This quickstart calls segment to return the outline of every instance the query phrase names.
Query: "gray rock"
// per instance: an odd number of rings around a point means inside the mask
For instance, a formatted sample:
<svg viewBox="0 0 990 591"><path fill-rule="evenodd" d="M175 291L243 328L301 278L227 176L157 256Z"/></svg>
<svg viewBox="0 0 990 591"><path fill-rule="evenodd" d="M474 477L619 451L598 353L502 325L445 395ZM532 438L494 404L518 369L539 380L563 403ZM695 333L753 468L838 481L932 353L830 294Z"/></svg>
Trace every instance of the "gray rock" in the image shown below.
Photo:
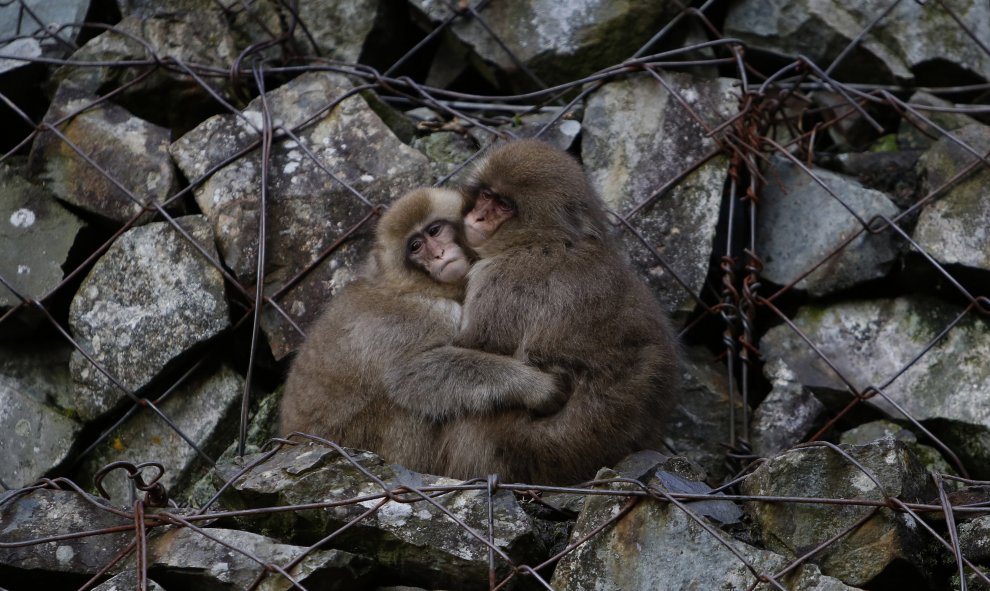
<svg viewBox="0 0 990 591"><path fill-rule="evenodd" d="M222 276L213 265L168 223L161 222L131 229L120 237L96 263L81 285L70 307L69 325L78 344L127 389L136 390L145 385L171 361L190 349L223 331L230 323ZM70 364L79 416L88 421L113 408L126 395L79 352L74 350ZM176 220L210 256L216 256L210 224L201 216L187 216Z"/></svg>
<svg viewBox="0 0 990 591"><path fill-rule="evenodd" d="M460 180L466 177L471 169L470 165L461 167L463 163L467 161L478 151L479 147L470 137L460 133L449 131L440 131L414 139L411 145L429 158L432 171L432 177L435 181L455 172L454 179Z"/></svg>
<svg viewBox="0 0 990 591"><path fill-rule="evenodd" d="M990 168L978 162L976 171L925 206L920 215L913 237L923 249L941 263L958 264L990 271L990 198L985 190L990 180ZM950 138L943 137L922 157L922 164L927 173L925 188L927 193L940 187L955 175L978 159L976 155L960 146ZM981 156L990 151L990 126L973 124L954 131L954 135Z"/></svg>
<svg viewBox="0 0 990 591"><path fill-rule="evenodd" d="M108 63L149 59L149 50L189 67L210 67L226 70L238 55L224 12L215 3L198 0L173 0L167 3L156 2L157 7L135 7L135 13L122 19L114 28L93 38L72 55L72 60L85 63ZM154 69L149 75L144 68L123 68L108 66L83 66L65 65L52 74L55 83L69 83L93 94L105 94L108 90L123 87L113 99L137 116L173 129L188 130L219 107L207 89L228 99L232 94L227 76L200 76L200 81L193 81L182 67L163 67Z"/></svg>
<svg viewBox="0 0 990 591"><path fill-rule="evenodd" d="M801 556L842 532L870 513L876 511L862 526L834 541L810 557L811 561L820 566L823 573L837 578L850 585L864 585L894 563L902 564L918 563L926 546L923 531L909 516L869 506L749 501L749 512L761 528L768 549L793 557ZM869 472L883 488L849 459L830 448L819 446L790 450L769 460L754 471L741 485L742 494L760 496L785 496L842 499L882 500L885 495L907 502L925 502L935 497L935 490L924 468L902 443L886 438L861 446L844 445L840 448Z"/></svg>
<svg viewBox="0 0 990 591"><path fill-rule="evenodd" d="M43 50L41 44L37 39L31 38L20 38L0 46L0 55L9 56L0 60L0 74L8 72L25 66L42 56ZM8 8L13 5L7 5L0 8Z"/></svg>
<svg viewBox="0 0 990 591"><path fill-rule="evenodd" d="M597 591L626 591L666 589L749 589L757 584L757 578L733 552L737 552L761 574L780 572L790 561L785 557L744 543L723 533L715 525L706 531L682 510L672 505L647 499L639 503L615 525L594 536L561 559L551 582L553 588L562 591L593 589ZM622 496L589 496L571 537L573 543L617 514L627 501ZM855 591L835 578L822 575L814 565L805 564L778 579L786 589L808 591ZM627 484L615 484L608 488L625 489ZM599 477L609 477L610 471L599 472ZM692 511L704 524L709 521Z"/></svg>
<svg viewBox="0 0 990 591"><path fill-rule="evenodd" d="M25 298L40 299L49 294L63 279L62 265L67 262L68 255L78 233L84 226L82 221L59 204L50 193L28 181L7 166L0 165L0 244L5 245L0 251L0 275ZM17 305L22 302L5 286L0 283L0 308Z"/></svg>
<svg viewBox="0 0 990 591"><path fill-rule="evenodd" d="M483 586L488 580L488 548L431 503L420 500L412 503L387 502L376 512L344 529L328 543L333 547L370 556L377 562L395 571L404 583L460 589ZM248 508L351 499L367 495L380 495L385 491L331 448L308 444L282 450L236 481L221 499L226 506ZM270 534L302 544L310 544L351 522L379 503L378 499L371 498L356 504L343 504L318 511L302 511L272 514L262 522L254 518L242 522L245 528L262 528ZM536 564L542 559L544 550L531 521L509 491L501 491L492 496L495 543L517 563ZM369 452L350 450L360 465L392 487L403 485L418 487L455 484L454 480L410 472L398 466L390 466ZM478 489L445 495L436 501L475 531L488 532L488 494ZM219 464L215 471L222 481L230 480L253 455L229 464ZM498 560L496 566L503 577L506 573L506 565Z"/></svg>
<svg viewBox="0 0 990 591"><path fill-rule="evenodd" d="M920 444L915 434L911 431L891 421L879 420L863 424L843 432L839 438L839 443L855 445L864 445L882 438L891 438L902 442L918 459L928 470L944 474L957 475L956 471L940 454L935 448L927 445ZM945 486L950 490L955 488L956 481L945 481Z"/></svg>
<svg viewBox="0 0 990 591"><path fill-rule="evenodd" d="M757 216L757 249L764 261L762 276L779 285L789 284L811 268L863 227L849 209L867 223L875 215L895 216L900 211L883 193L862 187L856 180L817 168L811 169L841 202L831 195L796 164L777 158L766 174L768 184L761 195ZM899 254L897 234L889 230L876 234L864 233L845 246L840 252L797 283L796 288L806 290L813 296L821 296L867 280L882 277L888 272Z"/></svg>
<svg viewBox="0 0 990 591"><path fill-rule="evenodd" d="M751 425L753 453L761 457L770 457L799 443L812 434L813 429L822 425L825 419L826 408L810 391L795 381L796 377L782 358L772 358L764 365L764 374L772 385L772 390L754 411Z"/></svg>
<svg viewBox="0 0 990 591"><path fill-rule="evenodd" d="M54 536L68 536L60 540L14 547L0 547L0 565L12 573L37 577L39 573L94 574L107 566L111 559L134 539L133 522L117 514L101 499L70 491L40 489L4 498L0 497L0 544L23 542ZM71 534L127 525L128 530L75 537Z"/></svg>
<svg viewBox="0 0 990 591"><path fill-rule="evenodd" d="M984 323L970 316L962 321L903 374L897 375L929 342L954 320L960 310L952 306L929 298L909 297L892 300L845 302L826 307L806 306L793 318L795 324L857 389L861 390L871 385L880 386L893 377L899 377L883 391L889 398L917 420L926 421L962 458L975 474L986 474L990 453L990 407L984 401L990 386L990 366L984 362L990 355L990 331ZM805 342L786 325L771 328L760 343L766 359L782 358L793 371L799 383L817 390L846 392L845 385ZM880 396L874 396L867 402L896 418L903 416L895 406Z"/></svg>
<svg viewBox="0 0 990 591"><path fill-rule="evenodd" d="M582 158L592 184L610 209L625 215L715 148L714 140L704 139L705 131L661 84L649 76L608 83L589 97L583 122ZM663 257L692 291L701 292L707 274L724 186L727 163L723 158L715 158L680 182L676 187L630 218L630 222ZM703 118L712 124L726 120L736 111L737 99L733 80L698 80L686 74L663 73L664 80ZM696 304L690 296L659 263L654 255L632 234L623 229L623 238L632 261L670 311L689 311Z"/></svg>
<svg viewBox="0 0 990 591"><path fill-rule="evenodd" d="M308 35L303 35L297 30L296 35L302 45L302 52L319 55L329 59L350 63L356 63L377 18L384 0L354 0L347 2L301 2L298 6L300 20L305 24ZM316 47L312 46L310 40L315 41Z"/></svg>
<svg viewBox="0 0 990 591"><path fill-rule="evenodd" d="M71 378L69 374L69 360L72 348L61 339L55 341L23 342L12 344L0 344L0 381L11 385L21 393L32 397L38 402L62 410L66 416L72 416L73 398L71 394Z"/></svg>
<svg viewBox="0 0 990 591"><path fill-rule="evenodd" d="M299 132L301 143L317 157L319 167L294 140L278 141L272 151L267 208L266 285L270 294L311 263L369 213L369 207L325 171L331 171L375 203L386 203L414 187L430 183L430 170L426 157L400 142L359 96L352 96L330 112L320 115L320 110L349 87L345 79L332 74L316 72L305 74L271 92L267 98L275 123L291 129L317 115L315 122ZM245 283L252 282L256 273L260 153L255 151L218 170L194 191L198 205L213 224L224 260ZM218 164L258 139L261 120L260 103L256 98L240 116L227 115L213 117L175 142L170 150L186 176L194 181ZM368 226L277 300L295 324L304 328L316 317L320 308L353 274L354 267L368 249ZM283 358L297 346L302 336L279 314L268 309L263 323L276 358Z"/></svg>
<svg viewBox="0 0 990 591"><path fill-rule="evenodd" d="M128 570L112 577L106 581L92 588L95 591L131 591L137 588L137 576L134 571ZM147 591L164 591L164 589L153 580L147 579Z"/></svg>
<svg viewBox="0 0 990 591"><path fill-rule="evenodd" d="M916 75L940 75L933 69L947 62L983 78L990 78L990 56L966 35L944 34L961 30L952 15L942 5L899 1L890 13L873 25L879 14L876 5L868 0L856 0L842 3L841 7L827 0L803 0L794 3L786 0L756 0L732 5L727 13L724 32L725 36L738 38L752 48L789 56L803 55L824 69L854 40L860 41L831 74L841 79L873 82L911 80ZM984 1L954 3L952 10L985 46L990 38L990 7ZM868 35L858 40L859 35L872 25Z"/></svg>
<svg viewBox="0 0 990 591"><path fill-rule="evenodd" d="M700 465L713 481L721 481L728 473L725 458L730 442L730 415L729 384L724 365L713 363L711 354L703 348L687 349L682 359L681 387L671 394L669 403L670 415L660 428L666 434L665 438L674 454L685 457ZM742 408L739 391L736 387L734 405L737 424L736 432L741 434Z"/></svg>
<svg viewBox="0 0 990 591"><path fill-rule="evenodd" d="M273 539L249 532L215 528L205 529L202 533L183 528L175 528L151 540L148 547L148 571L151 576L160 580L182 579L185 588L237 590L249 588L264 571L266 563L284 568L292 580L277 572L266 574L258 588L273 591L280 591L293 588L293 581L309 589L343 590L363 588L371 565L367 559L337 550L317 550L306 554L307 548L282 544Z"/></svg>
<svg viewBox="0 0 990 591"><path fill-rule="evenodd" d="M82 482L90 483L97 472L106 465L115 461L128 461L135 464L153 461L162 463L166 470L159 482L165 486L171 498L181 502L186 501L183 488L202 473L204 461L194 448L156 414L149 410L142 410L110 434L109 438L88 457L81 467ZM233 371L223 366L214 372L200 374L181 386L157 407L211 459L234 436L239 403L243 390L243 379ZM102 482L111 499L119 505L131 507L130 480L119 470L107 475Z"/></svg>
<svg viewBox="0 0 990 591"><path fill-rule="evenodd" d="M64 25L84 22L91 0L25 0L20 2L4 3L0 4L0 39L6 39L16 36L29 37L48 28L58 29ZM40 43L34 42L47 55L53 57L62 57L73 44L79 32L78 28L68 27L60 30L57 36L46 37ZM0 48L0 54L10 55L10 45Z"/></svg>
<svg viewBox="0 0 990 591"><path fill-rule="evenodd" d="M955 104L925 92L920 91L913 94L907 101L911 107L920 113L924 118L910 111L905 111L904 116L900 123L897 136L898 146L903 149L929 149L943 134L935 125L946 131L952 131L977 122L976 120L960 112L951 112L946 109L959 108ZM931 110L925 108L926 106L936 108Z"/></svg>
<svg viewBox="0 0 990 591"><path fill-rule="evenodd" d="M958 532L963 555L975 563L986 564L990 561L990 515L983 515L958 525Z"/></svg>
<svg viewBox="0 0 990 591"><path fill-rule="evenodd" d="M173 167L167 151L171 132L136 117L120 107L108 102L103 102L76 115L57 127L93 164L89 162L53 132L41 132L34 141L31 155L34 169L49 190L62 200L108 220L123 222L138 214L145 205L153 201L163 203L173 188L176 181ZM70 84L61 84L45 117L45 121L52 124L75 112L92 104L98 97ZM101 169L130 192L130 196L102 173Z"/></svg>
<svg viewBox="0 0 990 591"><path fill-rule="evenodd" d="M471 50L470 59L492 81L507 74L516 84L530 87L535 83L522 72L505 48L548 84L567 82L628 59L667 21L681 10L675 1L635 2L631 0L584 0L562 4L551 0L528 0L510 4L498 2L488 4L478 13L492 33L476 19L467 17L456 19L450 26L453 36ZM440 22L451 16L454 6L443 0L414 0L411 4L429 21L425 28L432 30ZM504 43L504 49L493 35Z"/></svg>
<svg viewBox="0 0 990 591"><path fill-rule="evenodd" d="M0 376L0 432L5 434L0 440L0 479L5 487L22 487L36 481L54 467L67 458L75 437L82 425L52 408L41 403L34 397L21 390L18 383Z"/></svg>
<svg viewBox="0 0 990 591"><path fill-rule="evenodd" d="M857 178L865 187L883 192L897 207L905 209L913 205L920 196L921 180L916 165L921 154L920 150L897 150L899 151L879 152L872 151L843 153L836 156L837 172Z"/></svg>

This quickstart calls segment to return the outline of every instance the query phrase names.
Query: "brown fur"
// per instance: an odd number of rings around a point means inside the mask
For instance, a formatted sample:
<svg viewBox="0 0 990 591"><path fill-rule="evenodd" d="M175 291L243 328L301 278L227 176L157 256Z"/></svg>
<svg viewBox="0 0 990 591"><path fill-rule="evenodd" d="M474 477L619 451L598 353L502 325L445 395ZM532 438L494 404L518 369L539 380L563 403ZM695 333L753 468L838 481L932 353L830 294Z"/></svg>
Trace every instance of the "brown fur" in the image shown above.
<svg viewBox="0 0 990 591"><path fill-rule="evenodd" d="M502 224L492 237L476 249L481 258L470 270L461 330L455 345L526 359L539 368L565 377L571 397L560 411L547 417L509 410L492 417L471 417L456 422L445 429L443 445L449 460L442 472L465 479L498 472L503 480L545 484L571 484L592 478L599 467L614 464L630 452L662 446L658 425L667 412L666 393L676 387L678 349L675 336L654 296L632 271L606 234L603 209L577 162L567 154L542 142L528 140L509 143L493 150L478 167L466 194L468 211L473 198L483 186L515 202L518 215Z"/></svg>
<svg viewBox="0 0 990 591"><path fill-rule="evenodd" d="M397 200L382 217L376 232L376 242L364 273L336 296L311 329L290 370L280 408L280 433L299 431L325 437L343 445L375 451L388 460L422 472L435 472L439 467L437 440L443 420L468 414L483 415L499 409L542 404L556 396L556 379L512 358L448 347L458 330L464 285L433 282L424 270L411 263L406 253L407 238L437 220L447 220L460 229L462 202L459 194L445 189L418 189Z"/></svg>

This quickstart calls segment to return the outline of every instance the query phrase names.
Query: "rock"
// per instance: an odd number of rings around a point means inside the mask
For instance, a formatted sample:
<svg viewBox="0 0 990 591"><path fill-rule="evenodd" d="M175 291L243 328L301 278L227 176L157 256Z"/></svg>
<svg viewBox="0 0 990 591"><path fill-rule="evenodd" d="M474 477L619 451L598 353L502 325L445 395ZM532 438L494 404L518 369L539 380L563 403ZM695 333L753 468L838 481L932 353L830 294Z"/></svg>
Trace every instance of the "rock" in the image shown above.
<svg viewBox="0 0 990 591"><path fill-rule="evenodd" d="M933 125L950 132L977 122L973 118L961 113L948 111L958 105L925 92L920 91L914 93L908 100L908 104L922 115L924 119L910 111L905 111L900 123L897 137L898 145L902 150L927 149L933 146L944 133ZM925 109L926 106L936 108L932 110Z"/></svg>
<svg viewBox="0 0 990 591"><path fill-rule="evenodd" d="M851 236L862 229L862 224L849 210L853 211L867 224L875 214L892 218L899 213L898 208L881 192L864 188L855 180L818 168L811 169L836 196L831 195L796 164L776 158L765 176L769 181L761 195L757 216L757 251L764 258L762 277L779 285L787 285L809 270ZM898 235L890 229L877 234L864 233L847 244L841 251L796 284L797 289L807 290L812 296L820 296L886 275L899 255Z"/></svg>
<svg viewBox="0 0 990 591"><path fill-rule="evenodd" d="M137 576L134 571L130 570L114 576L101 584L93 587L93 591L131 591L137 588ZM166 591L153 580L147 579L147 591Z"/></svg>
<svg viewBox="0 0 990 591"><path fill-rule="evenodd" d="M81 468L82 481L89 484L97 472L110 462L127 461L135 464L154 461L162 463L166 469L159 482L165 486L170 498L185 503L184 488L202 474L204 462L195 449L159 416L150 410L143 410L129 419L87 457ZM243 393L243 379L227 367L220 367L217 371L203 372L181 386L157 407L209 457L213 458L234 435L240 399ZM103 486L115 503L129 508L132 504L130 482L119 469L107 475L103 480Z"/></svg>
<svg viewBox="0 0 990 591"><path fill-rule="evenodd" d="M24 36L24 39L18 39L0 47L0 55L18 55L18 47L23 47L25 41L33 41L31 45L36 46L39 54L43 52L48 57L64 57L67 53L67 49L74 45L79 29L75 27L63 27L70 24L84 22L90 5L90 0L27 0L23 2L4 3L0 4L0 39L9 39L16 36ZM57 35L42 35L38 41L29 37L38 33L44 33L46 29L59 30ZM34 54L33 48L29 53Z"/></svg>
<svg viewBox="0 0 990 591"><path fill-rule="evenodd" d="M305 150L293 140L279 141L273 146L267 206L266 281L269 295L313 262L370 212L370 207L331 176L330 171L376 204L386 203L412 188L429 183L430 173L427 158L400 142L359 96L351 96L330 112L320 115L320 110L349 89L345 79L329 73L315 72L303 75L268 94L267 100L276 124L291 129L316 116L316 121L298 133ZM247 284L255 280L258 248L258 187L261 180L260 152L254 151L217 170L194 191L197 202L214 227L225 263ZM259 139L257 130L261 123L260 101L256 98L240 116L226 115L213 117L174 143L170 150L184 173L193 183L220 163ZM305 329L330 297L350 279L369 246L369 225L365 227L277 300L295 324ZM269 309L264 316L263 325L277 360L283 358L301 342L301 335L286 319ZM315 154L319 166L307 155L306 149Z"/></svg>
<svg viewBox="0 0 990 591"><path fill-rule="evenodd" d="M960 545L964 555L973 562L986 565L990 562L990 515L983 515L958 525L958 532L960 540Z"/></svg>
<svg viewBox="0 0 990 591"><path fill-rule="evenodd" d="M109 102L103 102L72 117L56 128L84 154L85 158L52 132L42 132L36 137L31 154L33 168L48 190L64 201L107 220L122 223L137 215L150 202L163 203L174 187L176 181L172 164L168 154L169 131L133 116L124 109ZM53 124L98 100L96 95L64 83L58 88L44 121ZM123 190L103 173L101 169L128 191Z"/></svg>
<svg viewBox="0 0 990 591"><path fill-rule="evenodd" d="M909 449L928 470L944 474L957 475L956 470L948 464L936 449L928 445L920 444L915 434L911 431L891 421L879 420L866 423L850 429L842 433L839 438L839 443L855 445L865 445L882 438L891 438L901 442ZM950 490L954 490L954 481L946 481L945 486Z"/></svg>
<svg viewBox="0 0 990 591"><path fill-rule="evenodd" d="M38 402L59 409L65 416L72 417L73 398L71 392L71 378L69 372L69 360L72 347L60 339L53 341L25 341L13 344L0 343L0 382L8 384L23 394L30 396Z"/></svg>
<svg viewBox="0 0 990 591"><path fill-rule="evenodd" d="M346 503L320 510L270 514L263 519L251 518L242 522L245 528L258 529L299 544L310 544L349 524L328 542L333 547L370 556L378 563L395 571L403 583L454 589L484 588L488 580L488 548L434 505L422 500L411 503L388 501L374 513L353 524L362 514L378 505L380 500L372 497L355 504ZM385 492L379 486L331 448L308 444L283 449L239 479L225 492L222 502L229 507L250 508L352 499ZM545 553L531 521L509 491L499 491L493 497L495 543L516 563L537 564ZM390 466L369 452L350 450L357 462L390 487L405 485L418 487L455 484L454 480L410 472L398 466ZM437 502L477 532L488 532L489 497L485 491L467 490L438 497ZM220 480L227 481L256 456L248 456L231 464L219 464L215 470ZM496 558L498 571L504 578L507 564Z"/></svg>
<svg viewBox="0 0 990 591"><path fill-rule="evenodd" d="M221 273L168 223L160 222L132 229L121 236L96 263L81 285L70 307L69 324L77 343L125 387L133 391L142 388L169 363L196 345L214 337L230 325ZM70 363L76 398L75 409L84 420L91 420L108 411L125 398L125 394L79 352L74 350ZM211 256L216 257L210 226L201 215L177 218L178 223Z"/></svg>
<svg viewBox="0 0 990 591"><path fill-rule="evenodd" d="M814 429L824 424L826 416L826 408L812 393L795 380L795 376L784 360L776 357L767 361L764 367L764 374L772 385L772 390L754 411L751 426L753 452L759 457L769 457L804 441Z"/></svg>
<svg viewBox="0 0 990 591"><path fill-rule="evenodd" d="M856 178L863 186L882 192L899 208L905 209L913 205L920 196L921 181L916 166L921 153L917 150L901 150L892 152L851 152L840 154L836 157L839 172Z"/></svg>
<svg viewBox="0 0 990 591"><path fill-rule="evenodd" d="M617 522L575 549L560 560L551 582L553 588L562 591L593 589L597 591L627 591L663 589L746 589L754 587L758 581L746 565L733 551L737 552L760 573L778 573L790 562L787 558L749 545L727 535L694 512L696 518L709 525L708 532L678 507L644 498ZM571 537L573 543L617 515L627 501L625 497L589 495ZM856 591L836 579L822 575L814 565L805 564L778 579L786 589L826 591ZM613 489L628 489L629 485L620 483L608 486ZM603 469L597 477L604 478L615 475Z"/></svg>
<svg viewBox="0 0 990 591"><path fill-rule="evenodd" d="M34 60L42 56L43 51L40 43L37 39L31 38L20 38L0 46L0 55L9 56L0 60L0 74L1 74L27 66ZM0 9L7 8L13 5L0 6Z"/></svg>
<svg viewBox="0 0 990 591"><path fill-rule="evenodd" d="M114 25L114 29L94 37L72 55L71 60L86 63L106 63L149 59L149 49L159 56L192 67L212 67L226 71L238 55L225 15L215 3L198 0L173 0L166 4L159 3L153 8L144 3L134 3L133 13ZM219 106L209 90L227 99L232 95L228 77L202 76L194 81L183 67L159 67L148 74L144 68L97 67L65 65L53 74L53 80L63 86L68 83L95 94L123 87L114 100L136 116L183 133L206 117L217 112Z"/></svg>
<svg viewBox="0 0 990 591"><path fill-rule="evenodd" d="M584 0L563 5L552 0L526 0L510 4L491 3L478 10L481 21L466 15L454 20L449 28L457 43L470 49L469 56L474 65L493 83L506 76L519 87L532 87L535 83L514 60L513 55L547 85L572 81L627 59L646 43L661 26L682 9L676 2L665 1L644 3L631 1ZM426 30L431 30L453 15L454 6L442 0L412 0L411 5L420 12Z"/></svg>
<svg viewBox="0 0 990 591"><path fill-rule="evenodd" d="M81 427L77 422L40 402L34 397L21 390L21 384L0 375L0 432L5 434L0 440L0 481L4 488L14 488L26 486L34 482L68 457L73 442Z"/></svg>
<svg viewBox="0 0 990 591"><path fill-rule="evenodd" d="M132 541L134 535L132 521L116 514L103 500L73 491L39 489L0 499L0 544L23 542L54 536L67 536L63 539L14 547L0 547L0 573L5 573L4 584L30 580L37 586L39 579L55 577L63 583L71 579L67 575L92 575L106 567L113 557ZM74 537L70 534L86 532L125 525L129 530ZM77 585L85 581L84 576Z"/></svg>
<svg viewBox="0 0 990 591"><path fill-rule="evenodd" d="M592 184L610 209L621 215L630 215L630 222L695 293L700 292L707 276L728 164L721 156L711 160L641 211L631 215L632 210L716 148L713 140L704 139L706 130L694 120L660 83L649 76L608 83L589 97L583 121L582 159ZM733 81L727 79L701 80L679 73L661 73L665 81L712 126L735 114L737 102ZM633 263L670 311L684 312L693 308L695 302L653 255L633 234L622 228L623 241Z"/></svg>
<svg viewBox="0 0 990 591"><path fill-rule="evenodd" d="M809 560L820 566L824 574L835 577L850 585L864 585L889 568L904 570L919 562L926 546L922 528L908 515L896 513L886 508L850 505L749 501L749 512L762 529L763 539L770 550L794 557L804 555L850 527L870 513L877 511L864 524L813 554ZM924 468L903 444L892 439L881 439L863 446L839 446L850 459L825 446L808 447L787 451L761 465L740 486L744 495L883 500L886 495L907 502L922 502L932 499L936 491ZM860 464L868 473L856 466L852 460ZM879 489L873 478L884 488Z"/></svg>
<svg viewBox="0 0 990 591"><path fill-rule="evenodd" d="M266 564L273 564L282 568L292 577L291 581L277 571L268 573L257 588L269 591L280 591L294 588L293 581L309 589L344 590L366 588L371 563L367 559L337 550L318 550L307 553L308 548L281 544L271 538L243 531L211 528L198 532L183 528L175 528L151 540L148 547L148 574L170 588L219 589L248 589L264 571ZM260 564L254 558L260 559L265 564Z"/></svg>
<svg viewBox="0 0 990 591"><path fill-rule="evenodd" d="M438 180L452 174L459 180L465 178L471 169L470 165L461 167L462 163L468 161L478 150L478 146L470 137L460 133L448 131L439 131L414 139L411 145L429 158L432 171L432 179Z"/></svg>
<svg viewBox="0 0 990 591"><path fill-rule="evenodd" d="M320 55L324 58L349 63L357 63L364 46L387 0L353 0L346 2L303 2L298 5L300 21L306 24L306 36L296 31L296 36L302 47L302 53Z"/></svg>
<svg viewBox="0 0 990 591"><path fill-rule="evenodd" d="M730 415L729 384L724 365L713 364L710 352L701 348L687 349L682 361L681 387L672 393L669 403L670 415L660 428L666 435L666 442L676 455L683 456L700 465L711 479L716 482L729 475L726 463L726 453L730 444ZM734 404L737 433L741 433L742 408L739 391L736 387Z"/></svg>
<svg viewBox="0 0 990 591"><path fill-rule="evenodd" d="M753 0L732 5L725 16L724 35L741 39L749 48L791 57L803 55L824 70L856 39L856 46L830 74L843 81L859 81L877 84L898 81L912 81L917 77L937 86L966 75L990 79L990 56L975 42L964 35L947 35L945 31L959 31L959 24L953 19L953 13L971 28L984 47L990 37L990 6L983 2L961 2L952 6L951 11L941 5L900 2L880 20L876 4L862 0L844 3L841 7L825 0L802 0L798 2L783 0ZM859 39L860 34L866 30L870 33Z"/></svg>
<svg viewBox="0 0 990 591"><path fill-rule="evenodd" d="M0 251L0 276L14 287L22 297L40 299L46 296L60 284L64 276L62 265L66 264L72 246L84 223L58 203L50 193L26 180L13 169L0 164L0 244L6 245ZM22 302L5 286L0 283L0 308L15 306Z"/></svg>
<svg viewBox="0 0 990 591"><path fill-rule="evenodd" d="M884 389L884 394L913 417L925 424L956 451L972 473L990 476L987 467L990 463L990 407L983 402L990 387L990 367L984 361L990 354L990 329L978 319L968 316L904 372L898 373L959 315L957 308L933 299L913 296L891 300L842 302L827 307L804 306L794 318L794 323L857 389L881 385L897 375L896 380ZM816 391L847 392L845 385L806 343L785 324L769 330L760 343L766 359L783 358L794 373L796 381ZM903 416L897 408L880 396L873 396L867 403L895 417Z"/></svg>
<svg viewBox="0 0 990 591"><path fill-rule="evenodd" d="M977 163L975 171L925 206L921 213L913 235L919 246L943 264L958 264L990 271L990 200L985 189L990 180L990 171L985 164ZM978 160L977 156L956 143L953 139L944 136L922 158L922 164L927 174L925 189L926 193L940 188L955 175ZM973 124L954 131L954 135L981 156L990 151L990 126Z"/></svg>

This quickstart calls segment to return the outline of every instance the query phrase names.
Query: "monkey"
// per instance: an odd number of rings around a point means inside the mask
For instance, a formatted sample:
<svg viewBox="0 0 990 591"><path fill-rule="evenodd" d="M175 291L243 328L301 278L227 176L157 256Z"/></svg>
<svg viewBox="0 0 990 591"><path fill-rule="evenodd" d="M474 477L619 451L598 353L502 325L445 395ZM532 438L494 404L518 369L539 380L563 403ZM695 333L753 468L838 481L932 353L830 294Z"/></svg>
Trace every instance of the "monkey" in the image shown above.
<svg viewBox="0 0 990 591"><path fill-rule="evenodd" d="M645 283L635 275L606 225L604 208L577 161L567 153L538 140L520 140L502 144L483 156L465 187L465 239L479 257L469 271L460 329L453 346L522 358L541 370L563 377L566 398L557 412L534 415L509 408L490 415L466 415L446 425L440 434L445 464L440 473L459 478L475 478L496 472L503 481L542 484L573 484L591 479L600 467L613 465L633 451L663 448L659 426L668 412L667 397L677 387L679 344L665 313Z"/></svg>
<svg viewBox="0 0 990 591"><path fill-rule="evenodd" d="M464 245L462 195L450 189L422 188L411 191L394 202L381 217L375 232L375 241L361 275L337 293L313 325L290 368L280 406L279 430L282 435L298 431L323 437L345 446L374 451L385 459L416 471L436 473L438 469L437 442L442 424L458 416L484 416L506 408L545 413L559 406L561 394L557 378L513 357L448 347L458 331L466 275L474 255ZM432 378L429 389L405 389L402 379L433 359L442 359L441 373Z"/></svg>

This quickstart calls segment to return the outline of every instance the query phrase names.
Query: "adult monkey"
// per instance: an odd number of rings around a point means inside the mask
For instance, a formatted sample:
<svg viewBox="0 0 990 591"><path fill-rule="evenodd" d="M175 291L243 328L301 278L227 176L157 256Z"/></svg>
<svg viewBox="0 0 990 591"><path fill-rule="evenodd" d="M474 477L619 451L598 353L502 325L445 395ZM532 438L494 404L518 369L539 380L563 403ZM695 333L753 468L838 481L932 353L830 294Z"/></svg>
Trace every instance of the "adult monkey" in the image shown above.
<svg viewBox="0 0 990 591"><path fill-rule="evenodd" d="M412 191L393 203L381 218L376 231L376 241L363 274L339 293L312 327L291 368L280 407L280 433L299 431L321 436L347 446L373 450L388 460L419 471L437 472L438 430L442 421L467 414L483 416L505 408L529 408L544 412L560 407L556 378L512 357L447 347L458 331L465 278L473 255L462 247L463 200L459 193L445 189L425 188ZM401 386L407 372L438 362L443 364L432 378L432 389L410 390Z"/></svg>
<svg viewBox="0 0 990 591"><path fill-rule="evenodd" d="M636 277L607 233L603 208L577 162L566 153L537 140L522 140L496 147L479 163L465 191L466 206L465 229L469 245L475 248L480 258L471 269L457 346L526 359L536 367L565 376L570 397L560 411L544 417L510 410L491 417L470 417L451 424L443 434L448 463L441 472L464 479L497 472L504 480L546 484L571 484L592 478L599 467L614 464L630 452L662 446L658 425L666 414L666 394L676 387L678 347L665 315L648 287Z"/></svg>

